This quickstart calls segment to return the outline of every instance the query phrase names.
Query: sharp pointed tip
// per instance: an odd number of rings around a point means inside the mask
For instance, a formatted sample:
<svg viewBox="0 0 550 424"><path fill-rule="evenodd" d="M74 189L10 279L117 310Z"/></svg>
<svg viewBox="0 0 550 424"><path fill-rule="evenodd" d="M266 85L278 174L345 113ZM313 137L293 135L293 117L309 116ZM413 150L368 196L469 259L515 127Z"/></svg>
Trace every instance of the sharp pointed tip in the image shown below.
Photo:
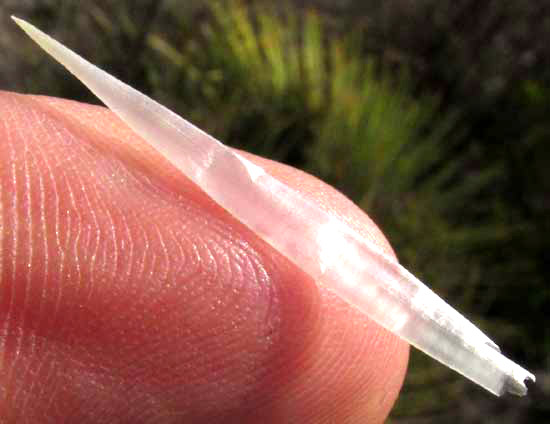
<svg viewBox="0 0 550 424"><path fill-rule="evenodd" d="M22 26L27 22L19 18L14 15L11 15L11 19L20 26Z"/></svg>
<svg viewBox="0 0 550 424"><path fill-rule="evenodd" d="M34 28L31 24L24 20L17 17L13 15L11 15L11 19L24 31L28 33L28 32Z"/></svg>

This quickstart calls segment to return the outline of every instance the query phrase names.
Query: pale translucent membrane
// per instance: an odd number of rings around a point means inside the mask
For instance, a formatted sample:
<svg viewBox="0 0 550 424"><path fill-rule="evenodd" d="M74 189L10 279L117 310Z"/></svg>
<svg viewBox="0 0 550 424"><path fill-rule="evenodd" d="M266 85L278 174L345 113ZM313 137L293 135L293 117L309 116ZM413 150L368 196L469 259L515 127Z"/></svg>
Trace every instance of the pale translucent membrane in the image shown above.
<svg viewBox="0 0 550 424"><path fill-rule="evenodd" d="M387 256L376 246L287 186L270 176L263 170L161 105L96 67L28 23L13 17L28 35L79 79L131 128L154 147L214 200L319 283L323 284L378 323L429 355L472 380L496 395L508 392L524 396L527 391L525 380L536 381L533 375L502 355L496 345L470 322L442 300L391 257Z"/></svg>

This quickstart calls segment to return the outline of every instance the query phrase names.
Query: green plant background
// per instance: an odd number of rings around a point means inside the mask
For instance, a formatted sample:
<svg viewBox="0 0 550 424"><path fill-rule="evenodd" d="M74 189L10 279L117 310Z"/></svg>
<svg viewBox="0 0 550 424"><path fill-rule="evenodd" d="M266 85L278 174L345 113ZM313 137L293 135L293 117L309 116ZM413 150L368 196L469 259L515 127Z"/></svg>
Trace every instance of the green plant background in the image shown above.
<svg viewBox="0 0 550 424"><path fill-rule="evenodd" d="M7 25L7 13L19 13L110 72L156 98L228 144L305 169L338 188L369 213L387 235L402 263L491 335L506 353L538 374L539 381L527 399L496 399L418 352L413 352L405 385L390 422L443 422L454 418L470 422L548 422L550 387L550 291L547 272L550 195L550 120L550 42L550 14L520 0L482 5L472 1L349 1L290 1L276 7L265 1L88 1L84 10L79 2L49 1L13 2L0 6L0 20ZM36 48L10 29L0 33L0 87L98 102Z"/></svg>

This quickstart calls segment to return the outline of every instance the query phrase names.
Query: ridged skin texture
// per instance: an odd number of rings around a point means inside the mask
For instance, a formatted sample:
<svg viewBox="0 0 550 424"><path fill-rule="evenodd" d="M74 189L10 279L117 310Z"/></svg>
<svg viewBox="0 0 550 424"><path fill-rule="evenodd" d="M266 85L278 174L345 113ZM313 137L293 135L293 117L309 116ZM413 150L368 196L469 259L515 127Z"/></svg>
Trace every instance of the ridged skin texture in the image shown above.
<svg viewBox="0 0 550 424"><path fill-rule="evenodd" d="M407 368L408 346L333 295L327 287L321 287L207 197L106 109L58 99L2 92L0 102L0 423L382 423L395 401ZM294 187L391 253L390 246L369 218L343 196L315 178L280 164L246 155L277 178Z"/></svg>

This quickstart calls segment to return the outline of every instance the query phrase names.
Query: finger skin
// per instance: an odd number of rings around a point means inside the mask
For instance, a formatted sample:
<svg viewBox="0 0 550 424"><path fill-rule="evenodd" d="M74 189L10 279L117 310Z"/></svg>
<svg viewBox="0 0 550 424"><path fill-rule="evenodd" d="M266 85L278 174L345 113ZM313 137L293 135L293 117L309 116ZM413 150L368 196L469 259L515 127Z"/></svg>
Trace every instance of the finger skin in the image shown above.
<svg viewBox="0 0 550 424"><path fill-rule="evenodd" d="M321 287L206 196L105 108L51 98L0 92L0 423L373 423L384 422L403 382L408 358L408 346ZM392 253L387 241L367 216L343 196L313 177L283 165L248 155L255 162Z"/></svg>

